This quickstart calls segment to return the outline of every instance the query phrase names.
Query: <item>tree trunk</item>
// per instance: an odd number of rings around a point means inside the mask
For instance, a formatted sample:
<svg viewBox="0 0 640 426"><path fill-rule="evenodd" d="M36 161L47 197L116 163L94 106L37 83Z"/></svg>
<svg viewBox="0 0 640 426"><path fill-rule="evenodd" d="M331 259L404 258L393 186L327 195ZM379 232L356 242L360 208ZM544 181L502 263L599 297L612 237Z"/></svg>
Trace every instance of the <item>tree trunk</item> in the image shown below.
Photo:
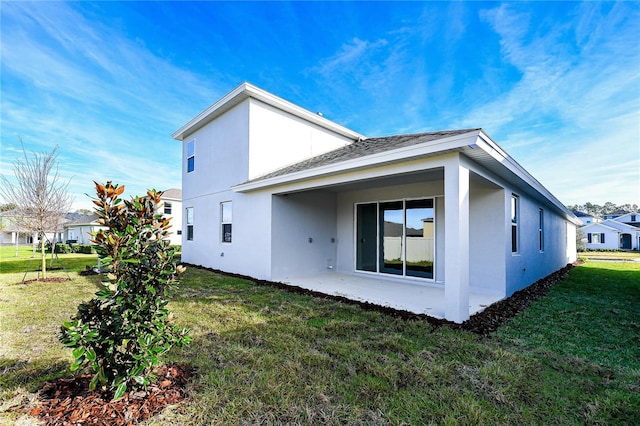
<svg viewBox="0 0 640 426"><path fill-rule="evenodd" d="M46 280L46 258L45 245L45 241L44 234L42 234L41 237L41 250L42 270L42 278Z"/></svg>

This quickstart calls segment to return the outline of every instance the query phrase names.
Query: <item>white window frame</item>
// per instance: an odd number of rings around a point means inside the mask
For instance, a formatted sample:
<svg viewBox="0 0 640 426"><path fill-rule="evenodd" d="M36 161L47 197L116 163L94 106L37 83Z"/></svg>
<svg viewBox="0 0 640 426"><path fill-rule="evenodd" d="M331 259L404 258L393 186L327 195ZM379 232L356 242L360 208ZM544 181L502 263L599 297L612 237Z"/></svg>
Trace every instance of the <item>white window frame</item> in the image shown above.
<svg viewBox="0 0 640 426"><path fill-rule="evenodd" d="M233 206L232 201L225 201L220 203L220 228L221 242L225 244L231 244L233 240ZM228 225L229 229L228 236L225 232L225 227ZM226 206L228 206L228 210L224 211Z"/></svg>
<svg viewBox="0 0 640 426"><path fill-rule="evenodd" d="M514 256L520 253L520 247L519 228L520 216L521 212L520 205L520 198L517 194L511 193L510 208L511 212L510 216L511 222L511 251Z"/></svg>
<svg viewBox="0 0 640 426"><path fill-rule="evenodd" d="M185 215L186 231L187 229L186 236L186 240L189 241L193 241L194 239L194 233L193 216L194 210L193 212L193 207L187 207L185 210Z"/></svg>
<svg viewBox="0 0 640 426"><path fill-rule="evenodd" d="M195 171L195 138L187 142L186 153L186 169L187 173L191 173ZM192 160L192 166L190 170L190 167L190 160Z"/></svg>
<svg viewBox="0 0 640 426"><path fill-rule="evenodd" d="M163 207L163 213L166 214L172 214L172 203L170 202L166 202L165 200Z"/></svg>
<svg viewBox="0 0 640 426"><path fill-rule="evenodd" d="M539 231L538 229L539 237L539 250L541 253L544 252L544 209L540 208L539 211Z"/></svg>

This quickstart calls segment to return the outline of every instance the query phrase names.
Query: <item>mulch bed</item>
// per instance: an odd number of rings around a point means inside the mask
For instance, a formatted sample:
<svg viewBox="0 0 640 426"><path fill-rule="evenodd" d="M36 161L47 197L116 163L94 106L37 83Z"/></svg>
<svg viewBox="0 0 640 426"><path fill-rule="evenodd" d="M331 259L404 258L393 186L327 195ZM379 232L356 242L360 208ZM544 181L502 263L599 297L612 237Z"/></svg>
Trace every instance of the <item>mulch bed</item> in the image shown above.
<svg viewBox="0 0 640 426"><path fill-rule="evenodd" d="M39 392L41 403L27 412L43 421L45 425L97 425L112 426L133 425L149 418L163 410L166 406L175 404L185 399L186 395L185 387L193 374L192 368L185 366L171 364L163 367L157 374L157 380L145 390L133 391L128 392L118 400L112 401L110 393L97 391L89 392L89 385L92 375L81 375L71 378L62 378L46 383Z"/></svg>
<svg viewBox="0 0 640 426"><path fill-rule="evenodd" d="M50 278L41 278L26 280L21 282L21 284L27 284L35 282L56 282L56 283L69 281L71 280L70 278L58 277L52 277Z"/></svg>

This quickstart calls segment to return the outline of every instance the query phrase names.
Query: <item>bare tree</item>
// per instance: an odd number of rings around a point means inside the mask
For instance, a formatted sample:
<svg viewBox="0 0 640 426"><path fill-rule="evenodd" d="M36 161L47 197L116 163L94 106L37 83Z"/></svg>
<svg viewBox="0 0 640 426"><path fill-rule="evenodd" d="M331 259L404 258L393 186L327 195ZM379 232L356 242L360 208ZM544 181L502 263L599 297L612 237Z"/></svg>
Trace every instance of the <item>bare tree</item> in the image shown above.
<svg viewBox="0 0 640 426"><path fill-rule="evenodd" d="M41 269L43 278L46 278L46 262L45 241L47 232L56 233L60 229L64 215L71 208L72 198L68 192L69 181L63 183L58 175L57 156L58 145L49 153L38 153L32 152L30 157L26 151L23 143L20 139L24 160L19 159L14 162L14 172L16 183L10 181L4 175L0 175L1 186L0 191L6 202L15 204L18 211L16 218L16 225L26 231L39 235L42 260Z"/></svg>

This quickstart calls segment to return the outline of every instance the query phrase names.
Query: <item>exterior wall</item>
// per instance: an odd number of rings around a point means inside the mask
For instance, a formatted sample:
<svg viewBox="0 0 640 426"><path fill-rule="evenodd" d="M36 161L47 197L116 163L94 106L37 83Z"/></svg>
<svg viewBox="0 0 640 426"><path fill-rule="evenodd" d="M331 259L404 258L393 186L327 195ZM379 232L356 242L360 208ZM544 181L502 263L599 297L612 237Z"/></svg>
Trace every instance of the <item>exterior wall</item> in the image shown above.
<svg viewBox="0 0 640 426"><path fill-rule="evenodd" d="M284 196L274 195L272 203L272 280L283 281L293 277L298 277L330 272L335 268L337 243L336 236L337 227L336 202L336 193L321 191L313 191L305 193L295 193Z"/></svg>
<svg viewBox="0 0 640 426"><path fill-rule="evenodd" d="M183 201L183 209L193 207L193 240L187 240L186 224L183 228L182 260L187 263L199 265L228 272L246 275L261 279L271 279L271 198L268 193L238 194L229 190L206 196ZM221 215L220 203L232 201L232 243L222 242Z"/></svg>
<svg viewBox="0 0 640 426"><path fill-rule="evenodd" d="M76 240L77 244L91 244L90 239L92 238L91 234L96 231L99 227L95 225L85 224L87 225L83 225L71 226L65 229L62 243L68 240Z"/></svg>
<svg viewBox="0 0 640 426"><path fill-rule="evenodd" d="M510 218L510 206L512 193L518 195L520 200L520 220L518 234L519 248L517 253L511 253L511 220L505 220L505 231L509 237L505 246L505 256L507 263L507 282L506 295L509 296L515 292L560 269L576 260L575 239L576 227L558 214L550 207L512 188L506 188L504 202L505 217ZM539 208L544 209L544 251L539 250Z"/></svg>
<svg viewBox="0 0 640 426"><path fill-rule="evenodd" d="M504 224L507 219L503 207L504 189L492 187L472 179L470 183L469 224L470 269L469 287L472 292L504 295L506 291L506 263L504 255L504 247L510 237L505 230Z"/></svg>
<svg viewBox="0 0 640 426"><path fill-rule="evenodd" d="M283 167L349 144L352 140L338 135L286 112L282 111L255 99L250 99L250 110L249 133L250 140L249 151L249 170L248 179L252 179Z"/></svg>
<svg viewBox="0 0 640 426"><path fill-rule="evenodd" d="M172 245L182 245L182 216L183 211L182 202L179 200L168 199L163 201L163 203L159 205L158 211L165 217L171 217L170 225L171 224L169 239ZM164 214L164 202L168 202L171 203L172 210L171 214Z"/></svg>
<svg viewBox="0 0 640 426"><path fill-rule="evenodd" d="M248 270L241 271L236 267L233 271L226 268L233 262L235 249L239 245L234 241L223 249L219 237L220 229L220 202L234 200L236 196L229 188L248 179L248 135L249 103L245 101L183 140L182 177L182 261L222 270L248 274ZM189 142L195 139L195 152L194 171L187 174L186 165L187 147ZM187 240L187 230L185 210L193 207L194 221L194 240ZM236 217L241 216L242 203L234 203L234 232L243 228ZM260 209L251 207L256 216L261 213Z"/></svg>
<svg viewBox="0 0 640 426"><path fill-rule="evenodd" d="M352 141L253 99L247 99L183 140L183 196L181 213L182 233L182 261L263 279L272 279L271 241L272 225L278 230L278 226L286 223L277 220L272 224L271 195L268 191L245 194L234 193L230 188L249 179L320 153L343 146ZM220 204L224 201L233 201L232 243L221 243ZM195 139L195 164L193 172L186 173L187 144ZM190 207L194 210L194 239L188 242L185 210ZM273 210L291 217L298 207L277 202ZM272 270L279 275L288 274L281 260ZM290 251L285 240L279 245L277 237L273 243L286 254ZM322 267L326 269L326 259L323 254Z"/></svg>

